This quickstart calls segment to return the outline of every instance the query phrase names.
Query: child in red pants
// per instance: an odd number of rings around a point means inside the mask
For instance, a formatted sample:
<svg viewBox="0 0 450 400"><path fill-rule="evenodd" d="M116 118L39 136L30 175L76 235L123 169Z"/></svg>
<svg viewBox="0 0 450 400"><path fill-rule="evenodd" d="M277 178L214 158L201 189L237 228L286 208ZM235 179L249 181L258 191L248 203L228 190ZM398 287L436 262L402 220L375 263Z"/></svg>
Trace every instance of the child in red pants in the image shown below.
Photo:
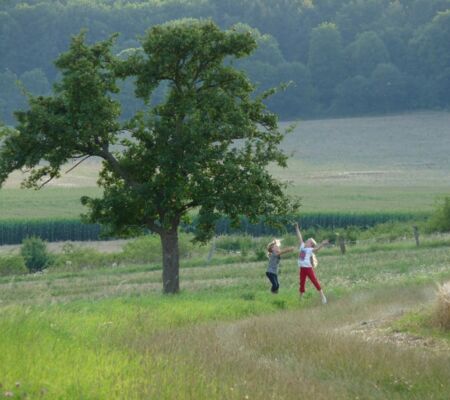
<svg viewBox="0 0 450 400"><path fill-rule="evenodd" d="M305 291L306 278L308 277L321 295L322 303L326 305L327 301L320 284L315 275L314 266L318 264L314 254L326 245L329 241L324 241L317 245L316 241L312 238L310 238L304 243L298 224L296 222L295 226L296 234L299 241L299 255L298 264L300 272L300 296L302 296Z"/></svg>

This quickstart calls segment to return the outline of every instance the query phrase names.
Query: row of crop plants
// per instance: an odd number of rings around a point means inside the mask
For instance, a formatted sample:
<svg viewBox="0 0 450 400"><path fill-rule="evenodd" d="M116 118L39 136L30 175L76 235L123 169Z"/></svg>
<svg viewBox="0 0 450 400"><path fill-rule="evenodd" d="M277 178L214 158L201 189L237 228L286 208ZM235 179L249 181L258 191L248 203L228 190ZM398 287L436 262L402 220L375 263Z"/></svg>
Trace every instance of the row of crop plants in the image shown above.
<svg viewBox="0 0 450 400"><path fill-rule="evenodd" d="M76 219L67 219L65 220L16 220L0 221L0 245L21 243L25 237L36 236L50 242L59 241L82 241L99 240L104 238L101 234L101 227L97 224L88 224ZM306 229L317 228L343 228L351 226L362 228L372 227L378 224L393 221L415 221L424 219L429 215L421 213L368 213L364 214L338 213L312 213L299 216L293 216L282 220L283 227L281 231L291 231L290 221L301 221L302 227ZM255 236L274 235L280 233L280 229L274 228L265 222L265 218L261 217L258 223L250 223L247 218L242 217L238 225L234 227L229 218L223 217L216 223L216 235L223 235L239 233ZM193 222L182 227L184 231L190 232L194 230L196 222L195 217Z"/></svg>
<svg viewBox="0 0 450 400"><path fill-rule="evenodd" d="M29 220L31 221L16 220L0 221L0 245L22 243L23 239L27 237L36 236L50 242L61 241L80 241L99 240L101 229L99 225L95 224L86 224L79 220L75 219L69 219L65 220Z"/></svg>

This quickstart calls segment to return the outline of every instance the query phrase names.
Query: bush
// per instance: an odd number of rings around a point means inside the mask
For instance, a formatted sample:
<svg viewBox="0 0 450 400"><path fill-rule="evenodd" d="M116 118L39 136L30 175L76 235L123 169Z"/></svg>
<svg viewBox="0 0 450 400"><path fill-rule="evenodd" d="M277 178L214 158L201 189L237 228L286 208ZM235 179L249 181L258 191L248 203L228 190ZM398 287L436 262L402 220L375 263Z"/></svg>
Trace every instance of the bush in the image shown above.
<svg viewBox="0 0 450 400"><path fill-rule="evenodd" d="M266 261L268 260L267 253L266 249L261 248L256 250L255 251L256 261Z"/></svg>
<svg viewBox="0 0 450 400"><path fill-rule="evenodd" d="M429 227L430 231L435 232L450 232L450 195L444 198L443 204L438 205L436 210L430 219L429 223Z"/></svg>
<svg viewBox="0 0 450 400"><path fill-rule="evenodd" d="M46 243L38 237L30 237L23 240L20 252L25 261L25 264L29 271L32 272L40 271L46 268L52 264L53 258L49 252L48 252Z"/></svg>
<svg viewBox="0 0 450 400"><path fill-rule="evenodd" d="M0 276L11 275L20 275L27 274L28 270L25 264L23 257L18 255L11 255L7 256L0 257Z"/></svg>

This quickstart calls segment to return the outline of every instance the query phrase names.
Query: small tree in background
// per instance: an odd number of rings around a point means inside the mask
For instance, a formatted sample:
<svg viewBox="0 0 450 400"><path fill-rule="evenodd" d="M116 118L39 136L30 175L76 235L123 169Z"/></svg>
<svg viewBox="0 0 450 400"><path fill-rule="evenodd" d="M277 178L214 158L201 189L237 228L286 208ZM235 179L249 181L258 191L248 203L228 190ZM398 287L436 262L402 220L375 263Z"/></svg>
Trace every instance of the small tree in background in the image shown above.
<svg viewBox="0 0 450 400"><path fill-rule="evenodd" d="M204 243L213 236L216 221L225 213L237 224L241 213L254 221L258 216L277 217L292 214L299 206L286 197L283 185L268 174L267 167L271 162L285 167L287 157L277 148L284 136L278 129L277 116L267 111L262 101L266 95L253 99L254 87L243 73L223 61L246 56L256 48L255 40L249 32L221 31L212 21L182 20L152 27L142 40L142 48L125 60L116 59L110 51L116 37L89 46L85 42L85 34L73 38L69 51L61 55L55 64L62 71L62 82L56 86L54 94L48 97L30 97L30 111L16 113L19 123L17 130L6 135L0 151L0 183L13 171L25 167L32 170L24 185L38 188L50 180L59 176L62 164L74 159L80 162L94 155L104 159L99 184L103 189L103 198L82 198L83 203L89 207L88 219L103 224L114 234L136 234L150 230L160 235L163 252L163 288L165 293L179 292L179 271L178 228L191 209L198 211L195 239ZM133 78L136 83L136 96L144 100L147 107L124 124L119 123L120 106L111 96L119 91L116 84L117 77L124 79ZM151 104L152 95L162 84L167 86L166 98L158 104ZM113 144L120 144L120 151L114 151Z"/></svg>
<svg viewBox="0 0 450 400"><path fill-rule="evenodd" d="M20 252L22 256L25 261L26 266L30 272L34 272L41 271L46 268L50 265L52 261L52 255L48 252L46 243L38 237L30 237L23 240Z"/></svg>

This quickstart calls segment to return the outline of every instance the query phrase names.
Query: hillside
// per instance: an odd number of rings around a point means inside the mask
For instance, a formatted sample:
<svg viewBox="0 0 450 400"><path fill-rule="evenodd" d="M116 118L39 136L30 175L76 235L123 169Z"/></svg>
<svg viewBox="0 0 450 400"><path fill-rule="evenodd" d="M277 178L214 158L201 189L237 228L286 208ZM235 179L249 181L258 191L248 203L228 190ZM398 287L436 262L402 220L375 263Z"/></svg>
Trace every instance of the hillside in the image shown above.
<svg viewBox="0 0 450 400"><path fill-rule="evenodd" d="M291 81L291 87L268 101L269 107L284 118L346 115L379 114L409 110L446 108L450 105L448 43L450 43L450 0L266 0L226 1L210 0L120 1L102 0L90 1L8 0L0 3L0 120L13 124L13 111L27 106L22 91L16 84L18 78L29 92L38 95L46 95L57 77L53 62L59 54L67 50L71 36L86 28L91 41L103 40L114 32L120 33L116 48L118 54L127 49L141 46L138 39L151 26L180 18L210 18L223 27L250 30L257 40L260 47L250 59L237 61L237 65L246 70L260 90ZM122 87L123 118L128 117L141 105L133 97L128 81Z"/></svg>

